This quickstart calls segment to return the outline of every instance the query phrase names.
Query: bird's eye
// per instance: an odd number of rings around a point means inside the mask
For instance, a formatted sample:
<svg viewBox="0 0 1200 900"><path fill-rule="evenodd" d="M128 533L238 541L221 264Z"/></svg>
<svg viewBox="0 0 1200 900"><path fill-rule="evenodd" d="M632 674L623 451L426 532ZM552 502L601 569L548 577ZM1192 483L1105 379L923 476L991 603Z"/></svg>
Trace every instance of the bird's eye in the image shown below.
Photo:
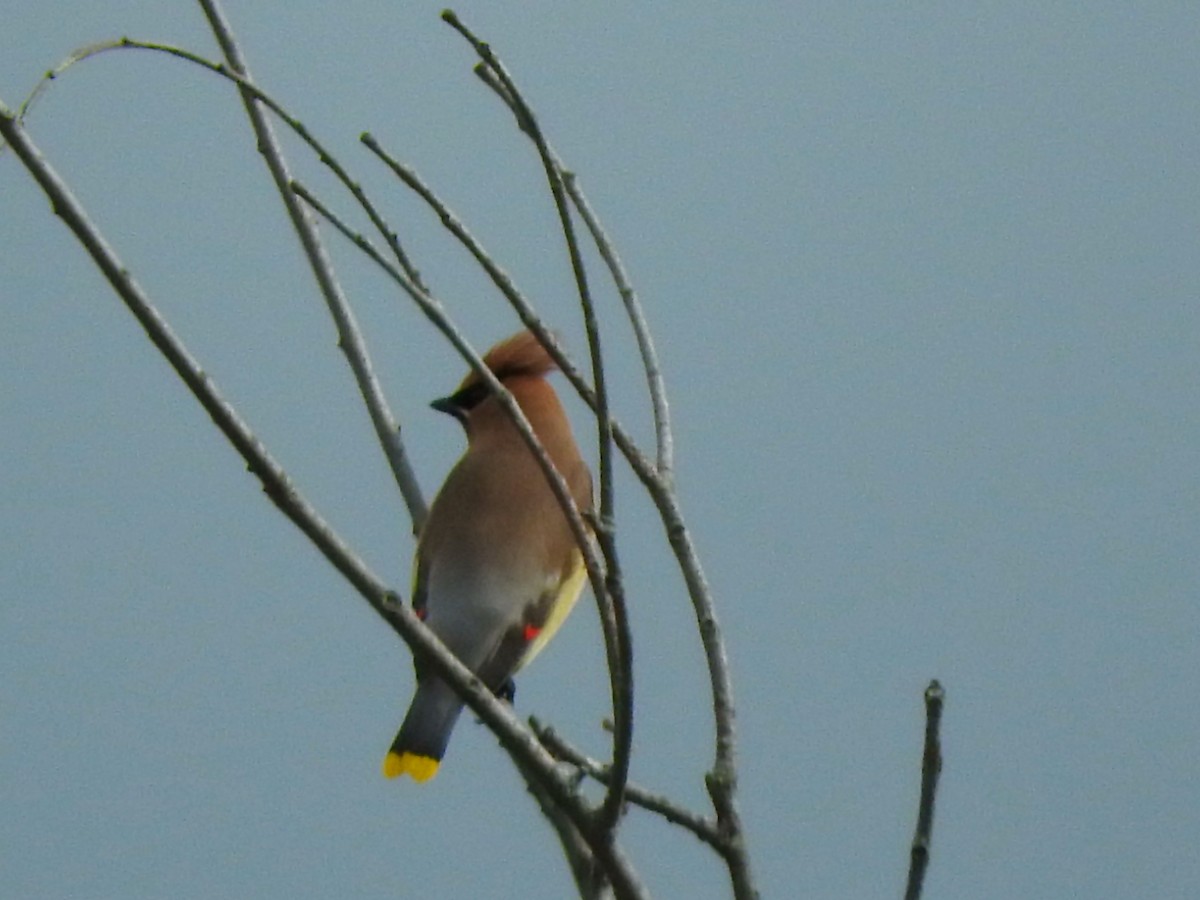
<svg viewBox="0 0 1200 900"><path fill-rule="evenodd" d="M469 411L485 399L490 393L486 384L482 382L477 382L455 393L451 399L457 407L464 411Z"/></svg>

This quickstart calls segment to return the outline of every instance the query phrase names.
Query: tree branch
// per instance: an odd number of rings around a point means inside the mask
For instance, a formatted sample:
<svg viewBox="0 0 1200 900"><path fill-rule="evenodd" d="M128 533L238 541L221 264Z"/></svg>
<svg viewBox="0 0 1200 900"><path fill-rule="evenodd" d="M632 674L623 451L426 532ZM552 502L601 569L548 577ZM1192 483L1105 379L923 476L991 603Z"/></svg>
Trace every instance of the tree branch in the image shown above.
<svg viewBox="0 0 1200 900"><path fill-rule="evenodd" d="M544 145L568 195L588 228L598 252L605 263L630 320L642 360L655 423L658 475L669 482L673 472L673 439L664 381L651 334L640 302L616 250L578 183L577 175L566 167L559 155L543 136ZM528 134L515 99L488 66L479 63L473 71L509 107L522 131Z"/></svg>
<svg viewBox="0 0 1200 900"><path fill-rule="evenodd" d="M542 813L556 833L561 845L581 900L613 900L612 887L602 867L598 865L589 845L567 814L558 806L553 797L518 761L514 760L520 770L530 794L538 804ZM582 779L582 773L576 773L571 782L577 786Z"/></svg>
<svg viewBox="0 0 1200 900"><path fill-rule="evenodd" d="M414 533L419 533L427 514L427 508L400 436L400 425L392 412L374 370L367 347L352 310L335 276L332 265L313 222L291 191L288 167L271 125L260 108L258 95L239 82L239 91L256 137L257 145L283 201L337 330L339 347L345 355L359 388L378 439L409 511ZM250 81L249 72L229 23L216 0L198 0L231 70L243 81Z"/></svg>
<svg viewBox="0 0 1200 900"><path fill-rule="evenodd" d="M691 811L662 794L654 792L633 783L627 783L625 795L628 802L660 816L668 822L681 826L722 854L725 850L724 839L715 821ZM547 749L557 758L570 763L590 777L603 784L607 784L610 778L610 768L574 747L551 727L543 725L534 717L530 717L529 724Z"/></svg>
<svg viewBox="0 0 1200 900"><path fill-rule="evenodd" d="M905 900L919 900L930 856L931 838L937 786L942 764L940 744L940 724L944 701L944 690L936 679L930 682L924 693L926 712L926 722L922 766L922 777L918 817L911 849L910 861Z"/></svg>

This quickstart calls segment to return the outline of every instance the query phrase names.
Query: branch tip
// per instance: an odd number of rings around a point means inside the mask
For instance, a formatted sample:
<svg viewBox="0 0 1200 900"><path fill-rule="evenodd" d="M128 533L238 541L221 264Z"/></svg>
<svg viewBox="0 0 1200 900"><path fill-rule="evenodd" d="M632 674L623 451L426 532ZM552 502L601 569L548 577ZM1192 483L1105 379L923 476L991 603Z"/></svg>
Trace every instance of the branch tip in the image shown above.
<svg viewBox="0 0 1200 900"><path fill-rule="evenodd" d="M930 856L931 840L938 780L942 767L942 759L940 743L940 723L945 693L938 679L932 679L924 692L926 722L921 768L922 772L917 822L910 850L910 864L904 900L918 900L921 894Z"/></svg>

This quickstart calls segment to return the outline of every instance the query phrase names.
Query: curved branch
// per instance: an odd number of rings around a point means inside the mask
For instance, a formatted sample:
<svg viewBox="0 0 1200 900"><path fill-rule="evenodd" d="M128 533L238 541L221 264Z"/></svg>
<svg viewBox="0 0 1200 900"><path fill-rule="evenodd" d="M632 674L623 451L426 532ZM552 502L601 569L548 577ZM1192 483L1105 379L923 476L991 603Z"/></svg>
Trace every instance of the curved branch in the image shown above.
<svg viewBox="0 0 1200 900"><path fill-rule="evenodd" d="M588 228L598 252L606 265L631 322L647 382L655 426L658 475L669 481L673 476L673 438L665 386L655 347L643 309L616 250L578 183L577 175L566 167L561 158L547 140L545 147L568 195ZM522 131L529 133L525 127L515 99L487 66L480 64L473 71L509 107Z"/></svg>
<svg viewBox="0 0 1200 900"><path fill-rule="evenodd" d="M621 261L597 217L579 186L576 174L564 168L552 148L547 147L559 170L564 187L588 228L597 249L609 270L632 325L647 380L655 425L657 453L657 470L660 477L670 481L673 477L673 439L664 381L653 340L639 299L629 280Z"/></svg>
<svg viewBox="0 0 1200 900"><path fill-rule="evenodd" d="M705 779L722 830L728 837L726 858L736 896L743 899L757 896L736 800L736 747L732 685L727 655L710 590L683 520L673 488L670 471L646 471L627 453L627 457L658 509L693 605L710 675L716 735L713 767ZM549 171L562 169L556 158L552 156L531 112L514 83L487 44L474 37L451 12L442 16L470 42L483 62L484 70L476 69L514 113L519 127L534 141L548 173L557 203L561 198L558 179ZM660 460L664 448L660 443Z"/></svg>
<svg viewBox="0 0 1200 900"><path fill-rule="evenodd" d="M391 410L374 370L367 347L351 308L333 273L333 268L312 220L291 192L288 166L271 126L259 106L257 95L239 83L239 89L261 153L283 201L338 332L338 345L345 355L359 388L378 439L409 511L414 533L419 533L427 514L427 508L400 436L400 425ZM249 72L228 22L216 0L198 0L229 65L242 81L249 81Z"/></svg>

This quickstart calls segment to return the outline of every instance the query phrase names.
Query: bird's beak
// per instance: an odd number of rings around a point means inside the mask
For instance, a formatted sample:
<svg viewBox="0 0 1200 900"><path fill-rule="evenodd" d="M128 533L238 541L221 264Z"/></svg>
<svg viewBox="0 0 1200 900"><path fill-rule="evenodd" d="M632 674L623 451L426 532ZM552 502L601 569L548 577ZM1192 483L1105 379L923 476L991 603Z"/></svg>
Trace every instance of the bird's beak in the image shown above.
<svg viewBox="0 0 1200 900"><path fill-rule="evenodd" d="M458 408L451 397L444 397L436 399L430 403L430 407L437 411L451 415L456 415L458 412Z"/></svg>

